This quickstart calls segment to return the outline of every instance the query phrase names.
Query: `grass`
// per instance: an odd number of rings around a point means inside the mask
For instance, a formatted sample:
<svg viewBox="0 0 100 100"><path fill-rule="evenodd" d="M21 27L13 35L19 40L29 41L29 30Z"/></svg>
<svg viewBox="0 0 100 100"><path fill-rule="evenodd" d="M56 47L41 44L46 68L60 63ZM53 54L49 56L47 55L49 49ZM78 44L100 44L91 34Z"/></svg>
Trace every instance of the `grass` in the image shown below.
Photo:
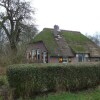
<svg viewBox="0 0 100 100"><path fill-rule="evenodd" d="M3 86L4 87L10 86L8 84L7 76L3 74L1 75L0 76L0 90ZM2 98L4 97L0 95L0 100L5 100ZM4 72L5 74L5 71Z"/></svg>
<svg viewBox="0 0 100 100"><path fill-rule="evenodd" d="M3 100L3 98L4 97L0 96L0 100Z"/></svg>
<svg viewBox="0 0 100 100"><path fill-rule="evenodd" d="M4 83L6 71L6 68L5 67L1 67L0 65L0 88L2 84L3 86ZM4 97L0 96L0 100L3 100L3 98Z"/></svg>
<svg viewBox="0 0 100 100"><path fill-rule="evenodd" d="M0 75L0 89L3 85L8 86L8 82L7 77L6 75Z"/></svg>
<svg viewBox="0 0 100 100"><path fill-rule="evenodd" d="M69 92L65 93L66 92L55 94L49 94L48 96L38 97L34 100L100 100L100 90L96 89L97 90L90 90L92 91L88 90L90 91L86 91L75 93L67 93Z"/></svg>

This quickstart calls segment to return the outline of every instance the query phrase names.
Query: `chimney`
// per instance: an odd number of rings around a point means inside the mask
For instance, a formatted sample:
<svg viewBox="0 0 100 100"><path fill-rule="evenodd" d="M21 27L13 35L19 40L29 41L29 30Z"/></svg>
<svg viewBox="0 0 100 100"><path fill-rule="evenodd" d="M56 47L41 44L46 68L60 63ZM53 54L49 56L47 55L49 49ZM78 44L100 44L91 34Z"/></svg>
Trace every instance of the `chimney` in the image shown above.
<svg viewBox="0 0 100 100"><path fill-rule="evenodd" d="M59 26L58 25L54 25L54 35L56 38L59 32Z"/></svg>

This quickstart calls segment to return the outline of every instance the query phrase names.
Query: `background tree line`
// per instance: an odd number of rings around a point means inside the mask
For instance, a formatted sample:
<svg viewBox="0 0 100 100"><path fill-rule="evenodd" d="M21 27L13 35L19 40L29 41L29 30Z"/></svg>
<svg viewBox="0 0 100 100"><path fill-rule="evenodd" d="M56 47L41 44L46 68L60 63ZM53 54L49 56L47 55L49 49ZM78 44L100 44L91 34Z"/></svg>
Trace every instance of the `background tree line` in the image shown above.
<svg viewBox="0 0 100 100"><path fill-rule="evenodd" d="M94 42L99 46L100 46L100 33L98 32L96 32L93 36L87 35L86 36Z"/></svg>

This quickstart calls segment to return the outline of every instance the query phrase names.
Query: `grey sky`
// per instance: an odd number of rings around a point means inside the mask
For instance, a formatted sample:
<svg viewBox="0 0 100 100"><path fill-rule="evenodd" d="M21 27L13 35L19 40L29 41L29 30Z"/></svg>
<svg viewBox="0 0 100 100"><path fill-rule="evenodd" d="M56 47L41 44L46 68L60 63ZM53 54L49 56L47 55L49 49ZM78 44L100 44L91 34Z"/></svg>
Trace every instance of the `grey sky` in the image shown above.
<svg viewBox="0 0 100 100"><path fill-rule="evenodd" d="M52 28L54 24L55 24L59 25L61 29L71 30L80 31L84 34L88 33L88 34L92 35L96 32L100 32L100 0L31 0L32 2L32 6L36 8L36 13L35 15L36 19L36 23L39 27L40 32L44 27L48 27Z"/></svg>

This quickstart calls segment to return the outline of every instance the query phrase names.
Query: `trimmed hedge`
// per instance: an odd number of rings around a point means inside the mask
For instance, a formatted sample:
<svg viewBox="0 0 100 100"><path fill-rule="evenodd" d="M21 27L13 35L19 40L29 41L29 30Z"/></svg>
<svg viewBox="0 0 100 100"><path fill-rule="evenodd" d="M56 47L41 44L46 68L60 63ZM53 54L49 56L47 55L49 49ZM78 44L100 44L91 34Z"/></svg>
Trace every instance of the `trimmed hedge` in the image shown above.
<svg viewBox="0 0 100 100"><path fill-rule="evenodd" d="M16 93L17 94L21 96L28 96L32 93L42 92L47 91L65 91L78 90L93 87L99 84L100 84L100 63L93 64L93 63L91 64L67 64L69 65L61 64L26 64L12 65L8 67L7 71L7 75L9 83L11 88L15 89Z"/></svg>

